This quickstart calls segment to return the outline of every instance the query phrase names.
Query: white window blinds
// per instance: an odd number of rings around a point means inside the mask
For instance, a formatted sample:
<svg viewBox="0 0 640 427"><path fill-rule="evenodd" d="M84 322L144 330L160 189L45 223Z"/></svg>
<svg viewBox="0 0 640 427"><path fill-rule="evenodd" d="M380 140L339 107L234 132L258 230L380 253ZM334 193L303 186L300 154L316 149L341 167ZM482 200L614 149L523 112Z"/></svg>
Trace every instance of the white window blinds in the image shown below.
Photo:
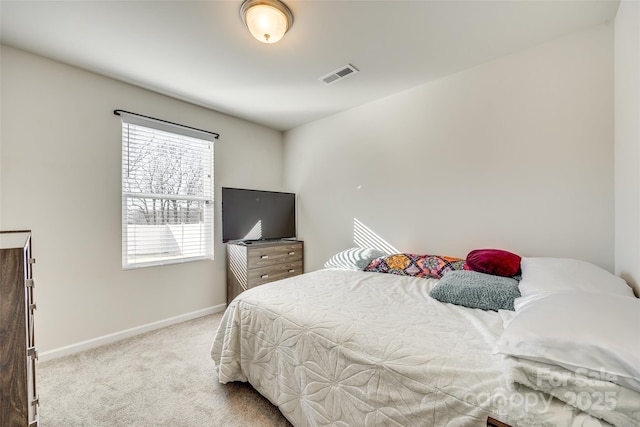
<svg viewBox="0 0 640 427"><path fill-rule="evenodd" d="M145 117L118 111L122 119L122 264L124 269L213 258L213 144L217 135Z"/></svg>

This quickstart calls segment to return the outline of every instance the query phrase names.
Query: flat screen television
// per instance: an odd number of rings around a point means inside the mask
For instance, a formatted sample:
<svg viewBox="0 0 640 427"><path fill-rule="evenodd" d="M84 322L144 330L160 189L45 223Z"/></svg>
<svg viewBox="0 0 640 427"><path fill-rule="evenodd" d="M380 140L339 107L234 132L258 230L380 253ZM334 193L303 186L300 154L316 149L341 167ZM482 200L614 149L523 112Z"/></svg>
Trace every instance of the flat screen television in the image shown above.
<svg viewBox="0 0 640 427"><path fill-rule="evenodd" d="M245 241L287 239L296 237L295 193L290 193L230 188L222 187L222 216L223 242L240 240Z"/></svg>

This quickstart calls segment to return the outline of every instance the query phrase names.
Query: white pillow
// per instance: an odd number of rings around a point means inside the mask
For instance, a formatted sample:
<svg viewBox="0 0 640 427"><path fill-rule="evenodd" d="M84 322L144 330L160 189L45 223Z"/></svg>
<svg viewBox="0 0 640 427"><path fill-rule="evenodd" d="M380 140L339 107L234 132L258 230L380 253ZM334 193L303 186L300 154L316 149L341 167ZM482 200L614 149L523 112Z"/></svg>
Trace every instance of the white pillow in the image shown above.
<svg viewBox="0 0 640 427"><path fill-rule="evenodd" d="M385 253L377 249L369 248L352 248L345 250L338 253L329 259L324 265L325 268L334 268L350 270L363 270L372 260L385 255Z"/></svg>
<svg viewBox="0 0 640 427"><path fill-rule="evenodd" d="M545 295L529 302L518 310L506 327L496 346L496 351L503 354L560 366L575 372L581 367L601 373L606 377L600 379L612 382L640 392L640 299L623 296L577 291L562 291Z"/></svg>
<svg viewBox="0 0 640 427"><path fill-rule="evenodd" d="M578 290L620 295L634 297L631 287L621 278L593 264L581 260L557 258L522 258L521 263L522 277L519 286L522 297L527 297L534 294L544 292L551 292L563 290Z"/></svg>

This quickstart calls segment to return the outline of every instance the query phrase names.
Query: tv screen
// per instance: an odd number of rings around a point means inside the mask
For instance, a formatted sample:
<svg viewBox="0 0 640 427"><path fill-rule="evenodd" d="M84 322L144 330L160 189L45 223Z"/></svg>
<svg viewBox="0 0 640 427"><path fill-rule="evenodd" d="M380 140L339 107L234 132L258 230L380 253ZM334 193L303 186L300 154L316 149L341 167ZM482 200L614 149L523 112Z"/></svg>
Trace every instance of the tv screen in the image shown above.
<svg viewBox="0 0 640 427"><path fill-rule="evenodd" d="M266 240L290 238L296 238L295 197L295 193L289 193L244 189L228 188L222 187L222 214L223 242L238 240Z"/></svg>

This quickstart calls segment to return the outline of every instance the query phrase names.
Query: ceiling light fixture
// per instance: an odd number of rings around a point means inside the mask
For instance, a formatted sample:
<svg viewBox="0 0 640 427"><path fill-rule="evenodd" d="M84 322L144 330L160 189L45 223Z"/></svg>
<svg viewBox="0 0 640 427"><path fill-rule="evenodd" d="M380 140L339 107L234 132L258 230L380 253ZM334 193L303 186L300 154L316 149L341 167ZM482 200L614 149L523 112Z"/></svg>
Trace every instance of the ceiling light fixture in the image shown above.
<svg viewBox="0 0 640 427"><path fill-rule="evenodd" d="M248 28L253 37L264 43L275 43L280 40L293 24L293 16L290 10L285 4L278 0L245 0L242 4L240 10L240 14L244 23Z"/></svg>

